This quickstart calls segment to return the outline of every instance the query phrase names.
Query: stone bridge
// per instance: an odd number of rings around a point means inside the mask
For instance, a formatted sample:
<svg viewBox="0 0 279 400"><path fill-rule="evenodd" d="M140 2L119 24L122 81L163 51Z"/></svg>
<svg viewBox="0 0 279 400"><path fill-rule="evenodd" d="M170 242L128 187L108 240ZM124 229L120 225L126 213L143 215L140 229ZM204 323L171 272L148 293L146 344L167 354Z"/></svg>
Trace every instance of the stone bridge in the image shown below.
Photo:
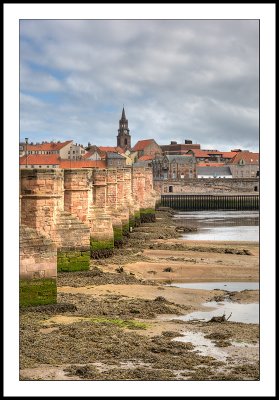
<svg viewBox="0 0 279 400"><path fill-rule="evenodd" d="M27 169L20 170L20 302L21 306L56 303L57 287L56 283L57 271L77 271L89 269L90 257L94 258L109 257L113 252L114 247L120 247L130 231L142 222L155 221L155 210L156 194L153 188L152 168L123 168L121 169Z"/></svg>

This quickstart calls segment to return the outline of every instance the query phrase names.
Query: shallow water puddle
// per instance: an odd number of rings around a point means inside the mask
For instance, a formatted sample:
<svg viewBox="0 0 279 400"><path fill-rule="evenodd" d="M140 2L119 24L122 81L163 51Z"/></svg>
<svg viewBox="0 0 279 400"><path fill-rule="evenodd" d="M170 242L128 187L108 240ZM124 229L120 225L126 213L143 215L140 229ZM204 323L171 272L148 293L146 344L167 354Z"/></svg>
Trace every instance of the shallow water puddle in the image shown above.
<svg viewBox="0 0 279 400"><path fill-rule="evenodd" d="M220 361L226 361L227 353L227 352L219 348L215 347L214 343L209 339L205 338L203 334L200 332L186 332L188 333L184 333L184 336L173 339L174 341L187 342L191 342L195 347L194 351L197 350L200 354L200 355L213 357L219 360Z"/></svg>
<svg viewBox="0 0 279 400"><path fill-rule="evenodd" d="M220 290L233 291L254 290L258 290L259 288L259 283L257 282L203 282L185 283L181 283L177 282L179 283L173 283L167 286L174 286L182 288L196 289L211 290Z"/></svg>
<svg viewBox="0 0 279 400"><path fill-rule="evenodd" d="M176 318L185 321L195 320L195 319L208 321L213 317L225 315L227 319L230 315L229 321L248 323L259 323L259 304L255 303L247 304L231 303L233 302L226 301L219 303L213 301L209 302L203 303L203 306L208 307L214 307L214 309L209 311L198 311Z"/></svg>
<svg viewBox="0 0 279 400"><path fill-rule="evenodd" d="M231 341L232 346L237 347L254 348L258 348L259 346L258 344L254 344L248 343L243 342Z"/></svg>

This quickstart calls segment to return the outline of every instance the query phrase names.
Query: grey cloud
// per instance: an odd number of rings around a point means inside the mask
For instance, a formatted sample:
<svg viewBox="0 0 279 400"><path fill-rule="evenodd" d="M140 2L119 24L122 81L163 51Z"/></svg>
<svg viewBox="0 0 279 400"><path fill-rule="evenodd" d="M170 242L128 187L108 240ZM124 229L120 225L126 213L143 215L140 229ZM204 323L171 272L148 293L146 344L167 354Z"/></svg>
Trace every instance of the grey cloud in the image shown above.
<svg viewBox="0 0 279 400"><path fill-rule="evenodd" d="M22 132L32 128L34 135L49 132L63 135L74 134L79 141L86 143L90 141L106 145L114 145L122 104L125 104L134 144L139 139L152 137L162 143L167 143L172 139L182 141L188 138L217 147L238 143L237 147L243 147L247 144L258 146L258 21L179 21L117 21L21 21L21 54L22 76L21 88L26 96L33 92L55 91L59 93L63 104L45 104L45 113L38 107L32 110L31 103L29 109L25 98L23 121L21 125ZM32 63L39 65L45 72L32 71ZM63 74L63 80L51 74L54 69ZM37 101L43 102L38 96Z"/></svg>

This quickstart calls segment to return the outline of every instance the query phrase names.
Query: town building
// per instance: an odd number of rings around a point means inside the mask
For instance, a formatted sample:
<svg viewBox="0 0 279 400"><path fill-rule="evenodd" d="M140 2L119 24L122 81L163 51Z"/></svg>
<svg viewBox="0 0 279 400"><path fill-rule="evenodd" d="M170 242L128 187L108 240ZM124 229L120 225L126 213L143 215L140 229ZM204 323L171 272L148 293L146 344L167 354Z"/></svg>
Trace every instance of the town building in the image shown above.
<svg viewBox="0 0 279 400"><path fill-rule="evenodd" d="M126 157L118 153L112 152L107 152L106 155L106 162L107 168L122 168L126 167Z"/></svg>
<svg viewBox="0 0 279 400"><path fill-rule="evenodd" d="M94 145L87 148L87 152L84 156L83 158L87 160L95 160L93 161L101 160L105 159L106 154L104 151L100 150L100 148Z"/></svg>
<svg viewBox="0 0 279 400"><path fill-rule="evenodd" d="M31 154L27 156L20 157L19 161L20 169L53 169L60 168L64 169L83 168L106 168L107 166L106 161L100 160L95 161L93 160L74 160L68 159L70 160L61 159L61 157L56 154L45 155L43 154Z"/></svg>
<svg viewBox="0 0 279 400"><path fill-rule="evenodd" d="M132 165L132 161L129 155L130 153L128 149L126 152L120 147L107 146L91 146L88 151L84 158L88 160L102 160L106 161L108 168L113 166L118 167L122 166L126 167L127 166Z"/></svg>
<svg viewBox="0 0 279 400"><path fill-rule="evenodd" d="M192 149L187 151L187 154L192 156L195 157L197 163L201 162L212 161L220 162L221 154L218 150L206 150L196 149Z"/></svg>
<svg viewBox="0 0 279 400"><path fill-rule="evenodd" d="M35 143L26 144L20 143L20 155L23 156L27 153L29 155L58 155L62 159L72 159L70 160L81 159L85 155L86 151L82 145L75 143L74 145L73 140L62 142L45 142L39 143L33 144Z"/></svg>
<svg viewBox="0 0 279 400"><path fill-rule="evenodd" d="M46 155L44 154L31 154L29 155L25 155L21 157L20 157L19 161L20 169L31 168L37 169L40 168L45 169L52 168L60 168L61 159L59 155L55 154Z"/></svg>
<svg viewBox="0 0 279 400"><path fill-rule="evenodd" d="M228 164L231 170L233 179L234 178L254 178L259 177L259 153L255 153L247 151L241 151L236 154Z"/></svg>
<svg viewBox="0 0 279 400"><path fill-rule="evenodd" d="M137 162L141 157L146 156L150 156L154 158L162 155L162 151L160 147L156 142L154 139L144 139L146 140L141 140L137 142L135 146L132 148L131 157L133 158L134 162Z"/></svg>
<svg viewBox="0 0 279 400"><path fill-rule="evenodd" d="M208 178L216 179L217 178L232 178L232 174L230 169L229 166L224 166L220 165L222 166L197 166L197 178L207 179Z"/></svg>
<svg viewBox="0 0 279 400"><path fill-rule="evenodd" d="M185 142L184 144L180 144L175 141L171 141L169 145L162 145L160 146L163 154L166 155L181 155L186 154L189 150L194 149L200 149L200 144L193 144L191 140L185 140Z"/></svg>
<svg viewBox="0 0 279 400"><path fill-rule="evenodd" d="M193 155L196 159L197 163L202 162L211 162L224 163L226 164L230 162L234 157L237 153L236 151L224 152L218 150L196 149L192 149L187 152L187 154Z"/></svg>
<svg viewBox="0 0 279 400"><path fill-rule="evenodd" d="M190 155L167 155L160 157L158 157L152 161L153 171L153 176L154 180L176 180L178 181L196 178L196 162L194 157Z"/></svg>

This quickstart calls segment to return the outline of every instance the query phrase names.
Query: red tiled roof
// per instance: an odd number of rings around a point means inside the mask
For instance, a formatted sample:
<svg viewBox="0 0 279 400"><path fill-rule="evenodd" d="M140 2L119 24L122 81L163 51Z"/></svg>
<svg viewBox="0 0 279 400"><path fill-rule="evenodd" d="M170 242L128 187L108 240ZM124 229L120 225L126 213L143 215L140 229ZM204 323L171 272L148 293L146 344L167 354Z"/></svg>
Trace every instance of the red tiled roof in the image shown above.
<svg viewBox="0 0 279 400"><path fill-rule="evenodd" d="M193 153L194 156L200 158L205 158L209 157L209 155L207 151L199 150L201 149L192 149L188 151L188 155L189 154Z"/></svg>
<svg viewBox="0 0 279 400"><path fill-rule="evenodd" d="M50 155L41 155L31 154L27 156L27 165L59 165L61 161L59 155L52 154ZM24 157L20 157L19 163L21 164L19 165L26 165L26 156L22 156Z"/></svg>
<svg viewBox="0 0 279 400"><path fill-rule="evenodd" d="M236 152L230 151L232 152L223 152L222 154L222 158L232 158L238 153Z"/></svg>
<svg viewBox="0 0 279 400"><path fill-rule="evenodd" d="M197 167L221 167L225 165L224 163L210 162L199 162L198 164L197 162Z"/></svg>
<svg viewBox="0 0 279 400"><path fill-rule="evenodd" d="M211 154L218 154L216 155L221 154L222 154L220 151L216 150L202 150L200 151L205 151L206 153L210 155Z"/></svg>
<svg viewBox="0 0 279 400"><path fill-rule="evenodd" d="M103 152L109 152L120 153L122 154L126 152L120 147L108 146L98 146L99 149Z"/></svg>
<svg viewBox="0 0 279 400"><path fill-rule="evenodd" d="M96 160L98 161L92 160L62 160L61 159L60 168L64 169L83 168L106 168L106 162L101 160Z"/></svg>
<svg viewBox="0 0 279 400"><path fill-rule="evenodd" d="M68 140L70 141L67 141L59 143L54 142L52 143L45 143L34 145L27 144L27 150L32 151L54 151L62 149L64 147L69 144L73 142L73 140Z"/></svg>
<svg viewBox="0 0 279 400"><path fill-rule="evenodd" d="M100 150L98 151L99 150L96 150L92 151L90 153L90 151L83 156L84 159L88 159L93 154L96 152L98 153L101 158L105 158L106 154L105 152Z"/></svg>
<svg viewBox="0 0 279 400"><path fill-rule="evenodd" d="M229 162L233 164L238 164L240 160L242 160L247 164L259 164L259 153L247 152L237 152L237 153L234 158Z"/></svg>
<svg viewBox="0 0 279 400"><path fill-rule="evenodd" d="M101 160L63 160L57 155L34 155L32 154L27 156L27 165L57 165L61 168L65 169L78 168L106 168L106 162ZM19 160L20 165L26 165L26 156L22 156Z"/></svg>
<svg viewBox="0 0 279 400"><path fill-rule="evenodd" d="M154 142L154 139L145 139L147 140L142 140L138 141L134 147L132 149L133 151L137 151L144 150L147 146L153 142Z"/></svg>
<svg viewBox="0 0 279 400"><path fill-rule="evenodd" d="M138 160L138 161L142 161L151 160L155 159L155 155L145 155L141 156Z"/></svg>

